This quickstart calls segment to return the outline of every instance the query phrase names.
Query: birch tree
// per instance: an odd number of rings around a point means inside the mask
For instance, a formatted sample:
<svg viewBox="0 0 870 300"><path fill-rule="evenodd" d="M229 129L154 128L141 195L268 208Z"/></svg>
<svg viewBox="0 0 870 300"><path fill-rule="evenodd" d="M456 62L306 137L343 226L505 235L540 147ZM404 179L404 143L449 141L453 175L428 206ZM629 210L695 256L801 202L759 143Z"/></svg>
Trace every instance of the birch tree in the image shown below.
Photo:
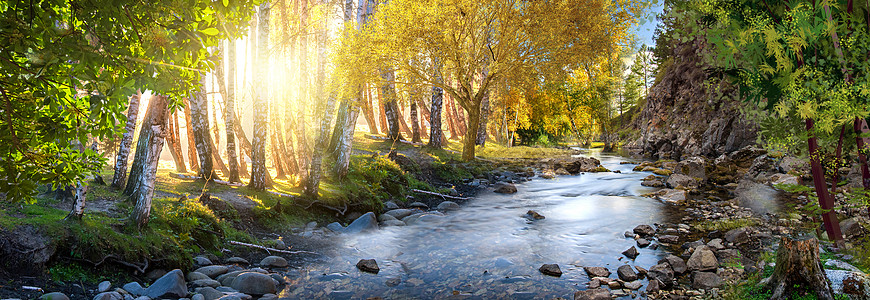
<svg viewBox="0 0 870 300"><path fill-rule="evenodd" d="M128 183L127 190L131 190L129 194L135 203L131 218L134 223L140 229L147 225L150 215L151 204L156 180L157 167L167 131L167 120L169 113L168 103L165 96L156 96L151 99L143 126L140 132L136 154Z"/></svg>
<svg viewBox="0 0 870 300"><path fill-rule="evenodd" d="M264 190L266 186L266 159L265 159L268 129L269 93L268 81L269 55L269 15L270 9L268 1L261 4L258 11L257 64L257 75L255 79L256 92L256 96L254 100L254 131L252 143L252 148L251 179L248 186L252 189L257 190Z"/></svg>
<svg viewBox="0 0 870 300"><path fill-rule="evenodd" d="M218 179L213 167L213 158L211 136L209 132L208 107L206 97L205 85L207 76L202 71L200 85L197 91L192 94L190 98L190 108L192 128L196 151L198 155L199 167L198 176L206 180L211 180Z"/></svg>
<svg viewBox="0 0 870 300"><path fill-rule="evenodd" d="M231 38L228 42L228 49L226 58L228 67L227 76L227 93L225 98L226 144L228 156L229 170L229 182L240 182L238 158L236 150L236 145L234 132L235 114L236 66L236 38ZM223 78L218 79L223 81ZM223 68L221 65L219 68Z"/></svg>
<svg viewBox="0 0 870 300"><path fill-rule="evenodd" d="M115 162L113 179L111 185L112 188L120 189L125 184L129 152L132 144L133 136L138 116L139 105L142 94L137 91L137 93L130 97L128 108L127 119L123 135L119 147Z"/></svg>

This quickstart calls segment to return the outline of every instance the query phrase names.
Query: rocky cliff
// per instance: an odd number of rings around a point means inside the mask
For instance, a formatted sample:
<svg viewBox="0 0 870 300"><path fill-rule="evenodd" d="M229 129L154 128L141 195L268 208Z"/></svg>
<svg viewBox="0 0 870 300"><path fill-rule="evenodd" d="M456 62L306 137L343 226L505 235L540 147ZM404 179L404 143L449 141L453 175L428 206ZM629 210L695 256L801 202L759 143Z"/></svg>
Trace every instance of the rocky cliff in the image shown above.
<svg viewBox="0 0 870 300"><path fill-rule="evenodd" d="M675 45L669 54L669 58L660 68L659 78L651 89L646 102L630 126L637 134L625 145L634 152L656 159L679 159L684 156L699 156L716 157L755 143L756 137L756 125L741 114L739 108L742 103L737 97L736 88L720 76L712 75L703 64L696 43Z"/></svg>

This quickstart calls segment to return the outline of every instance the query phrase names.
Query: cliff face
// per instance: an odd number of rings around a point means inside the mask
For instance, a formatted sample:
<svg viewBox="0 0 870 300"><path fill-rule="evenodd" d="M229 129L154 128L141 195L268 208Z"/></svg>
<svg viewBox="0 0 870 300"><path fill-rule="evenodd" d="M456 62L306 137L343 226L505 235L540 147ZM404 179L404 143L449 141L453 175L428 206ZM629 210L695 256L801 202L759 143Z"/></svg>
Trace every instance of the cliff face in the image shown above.
<svg viewBox="0 0 870 300"><path fill-rule="evenodd" d="M651 89L645 104L631 126L640 136L629 142L626 146L635 152L651 158L664 159L679 159L684 156L699 156L716 157L755 143L756 137L756 125L742 116L738 108L743 104L737 98L736 87L717 77L711 77L705 70L697 53L698 46L691 44L680 44L673 48L671 63L662 65L661 78Z"/></svg>

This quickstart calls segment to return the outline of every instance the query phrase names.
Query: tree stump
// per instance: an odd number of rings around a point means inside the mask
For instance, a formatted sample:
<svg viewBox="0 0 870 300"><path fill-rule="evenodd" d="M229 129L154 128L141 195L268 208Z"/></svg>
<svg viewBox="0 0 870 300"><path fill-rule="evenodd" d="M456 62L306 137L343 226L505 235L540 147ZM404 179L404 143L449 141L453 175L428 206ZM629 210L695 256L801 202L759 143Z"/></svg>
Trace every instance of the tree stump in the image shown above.
<svg viewBox="0 0 870 300"><path fill-rule="evenodd" d="M820 262L819 251L819 244L817 239L810 237L793 238L783 237L777 255L775 270L766 286L772 290L772 299L788 299L795 293L810 292L816 295L817 299L830 300L834 299L832 291Z"/></svg>

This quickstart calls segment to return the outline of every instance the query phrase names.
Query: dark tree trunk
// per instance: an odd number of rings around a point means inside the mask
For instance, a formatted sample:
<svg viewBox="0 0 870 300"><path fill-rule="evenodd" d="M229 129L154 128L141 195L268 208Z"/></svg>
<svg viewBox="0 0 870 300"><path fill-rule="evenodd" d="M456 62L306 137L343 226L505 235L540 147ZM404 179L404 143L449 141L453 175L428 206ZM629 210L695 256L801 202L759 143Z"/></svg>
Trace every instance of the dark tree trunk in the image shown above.
<svg viewBox="0 0 870 300"><path fill-rule="evenodd" d="M768 283L768 287L772 292L771 299L789 299L793 294L802 292L807 290L815 295L817 299L834 300L833 294L825 273L820 263L818 239L807 237L798 239L782 237L777 256L774 272Z"/></svg>
<svg viewBox="0 0 870 300"><path fill-rule="evenodd" d="M128 158L135 128L138 116L139 105L141 98L141 94L138 93L130 97L129 105L125 130L122 137L115 163L113 179L111 185L113 187L119 189L125 184Z"/></svg>
<svg viewBox="0 0 870 300"><path fill-rule="evenodd" d="M183 156L179 138L177 134L177 130L178 125L176 121L177 120L175 112L169 116L169 120L167 122L167 131L165 140L167 141L171 155L176 166L176 171L180 173L186 173L187 171Z"/></svg>
<svg viewBox="0 0 870 300"><path fill-rule="evenodd" d="M237 138L237 142L239 150L240 156L239 162L240 164L240 175L245 177L249 177L250 175L247 170L248 170L247 163L245 159L246 154L249 158L251 155L251 144L241 126L240 122L234 122L234 132ZM239 121L238 115L234 113L234 119Z"/></svg>
<svg viewBox="0 0 870 300"><path fill-rule="evenodd" d="M814 120L810 119L806 119L806 129L810 136L808 140L808 146L810 157L811 167L811 171L814 183L815 190L818 196L819 205L823 209L828 211L822 214L824 226L829 238L834 241L841 249L844 243L840 228L839 222L833 209L834 205L833 197L828 193L826 180L824 170L821 164L821 159L816 138L814 132Z"/></svg>
<svg viewBox="0 0 870 300"><path fill-rule="evenodd" d="M383 108L387 123L388 131L388 137L393 140L403 140L403 139L400 133L400 126L399 113L397 101L397 96L395 86L395 75L394 71L390 70L382 73L381 78L382 76L383 82L381 87L381 91L383 102Z"/></svg>
<svg viewBox="0 0 870 300"><path fill-rule="evenodd" d="M860 165L862 176L862 185L864 189L870 191L870 168L868 168L867 156L870 144L870 137L861 137L865 134L870 133L866 120L856 116L854 123L854 129L856 136L856 143L858 151ZM868 212L870 212L870 207L868 207Z"/></svg>
<svg viewBox="0 0 870 300"><path fill-rule="evenodd" d="M412 142L417 143L421 143L420 129L418 117L417 104L414 98L416 98L416 95L412 95L411 103L410 108L411 126L412 130Z"/></svg>
<svg viewBox="0 0 870 300"><path fill-rule="evenodd" d="M251 179L248 187L254 190L264 190L266 186L266 173L269 171L266 169L265 152L267 141L268 128L267 124L268 120L269 99L268 88L268 58L269 54L268 50L269 20L269 2L265 2L260 5L258 13L258 43L257 48L258 54L257 60L258 72L256 80L257 94L254 100L254 131L252 145L252 162Z"/></svg>
<svg viewBox="0 0 870 300"><path fill-rule="evenodd" d="M372 103L372 99L371 95L370 90L366 88L366 90L361 107L363 111L363 114L365 118L371 134L379 134L379 130L378 130L376 118L375 119Z"/></svg>
<svg viewBox="0 0 870 300"><path fill-rule="evenodd" d="M430 114L425 102L424 97L416 97L415 101L417 104L416 108L418 109L419 131L421 138L429 139L428 131L429 131L426 124L428 123L425 121L430 119Z"/></svg>
<svg viewBox="0 0 870 300"><path fill-rule="evenodd" d="M397 103L397 107L396 105L398 118L401 130L405 135L410 136L413 134L411 128L407 123L405 119L405 117L404 106L398 104L398 101Z"/></svg>
<svg viewBox="0 0 870 300"><path fill-rule="evenodd" d="M443 133L441 127L441 118L443 95L443 88L432 86L432 93L431 108L429 120L430 124L430 138L428 146L434 149L442 149L442 143Z"/></svg>
<svg viewBox="0 0 870 300"><path fill-rule="evenodd" d="M287 179L287 177L284 166L281 153L277 142L278 138L276 137L277 133L276 128L273 128L273 132L269 135L273 161L274 166L275 166L277 171L275 179Z"/></svg>
<svg viewBox="0 0 870 300"><path fill-rule="evenodd" d="M157 169L167 130L166 124L169 113L168 104L165 96L158 96L152 98L148 111L146 118L139 136L137 147L142 147L142 151L137 150L128 185L129 190L131 183L136 185L130 195L135 204L131 218L140 230L147 225L150 215L151 204L155 186Z"/></svg>
<svg viewBox="0 0 870 300"><path fill-rule="evenodd" d="M480 124L477 133L476 145L485 145L488 136L487 129L487 124L490 112L489 97L489 92L485 92L482 101L481 99L480 120Z"/></svg>
<svg viewBox="0 0 870 300"><path fill-rule="evenodd" d="M454 140L459 139L461 135L458 128L459 127L455 117L455 111L452 107L452 100L450 96L447 96L447 100L445 104L444 110L446 111L446 118L448 122L448 129L450 132L450 139Z"/></svg>
<svg viewBox="0 0 870 300"><path fill-rule="evenodd" d="M382 94L382 88L376 88L377 96L378 109L379 119L379 124L380 132L389 135L389 130L387 124L387 120L385 110L385 106L386 106L384 98Z"/></svg>
<svg viewBox="0 0 870 300"><path fill-rule="evenodd" d="M469 118L466 129L466 134L463 138L463 146L462 159L465 161L469 161L474 160L475 156L475 150L477 135L477 130L479 126L480 118L480 108L479 104L476 106L470 106L474 104L470 104L469 111Z"/></svg>
<svg viewBox="0 0 870 300"><path fill-rule="evenodd" d="M196 145L194 137L192 122L191 111L191 105L189 100L185 98L184 101L184 111L186 123L186 133L188 149L188 156L190 161L191 171L195 172L199 172L199 166L198 162Z"/></svg>

